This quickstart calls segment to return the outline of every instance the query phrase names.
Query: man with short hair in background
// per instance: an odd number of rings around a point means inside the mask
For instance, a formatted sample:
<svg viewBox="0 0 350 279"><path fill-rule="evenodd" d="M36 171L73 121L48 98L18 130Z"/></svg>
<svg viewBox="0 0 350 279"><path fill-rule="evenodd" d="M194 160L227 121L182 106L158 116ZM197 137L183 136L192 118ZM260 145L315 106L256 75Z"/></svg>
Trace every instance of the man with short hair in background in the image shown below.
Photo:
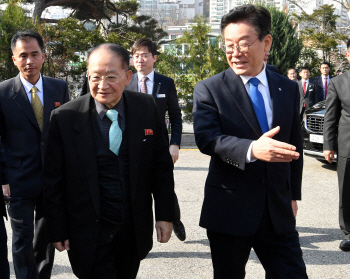
<svg viewBox="0 0 350 279"><path fill-rule="evenodd" d="M149 39L143 38L134 43L131 50L134 66L137 71L132 77L129 85L125 88L132 91L145 93L153 96L159 112L164 124L166 120L165 117L167 111L168 113L171 130L171 134L169 151L175 164L179 157L179 151L181 142L182 128L182 124L181 111L179 107L176 88L173 79L160 74L154 71L154 65L157 60L157 45ZM175 205L176 218L173 222L173 229L176 236L183 242L186 238L185 228L180 219L180 209L177 197L175 198Z"/></svg>
<svg viewBox="0 0 350 279"><path fill-rule="evenodd" d="M323 100L323 95L322 88L315 84L309 81L310 73L310 69L306 66L300 67L299 74L302 79L297 81L297 82L299 86L300 98L300 114L301 120L302 120L305 110L306 110L310 107Z"/></svg>
<svg viewBox="0 0 350 279"><path fill-rule="evenodd" d="M14 267L17 279L50 279L54 258L54 249L48 240L46 224L43 218L42 179L44 160L43 160L49 125L49 119L52 110L69 100L68 87L65 81L40 75L40 71L45 60L44 45L41 35L33 31L18 31L11 39L12 59L20 73L15 77L0 83L0 133L5 155L5 162L4 177L2 183L3 194L10 199L8 210L12 229L12 251Z"/></svg>
<svg viewBox="0 0 350 279"><path fill-rule="evenodd" d="M320 70L321 74L322 75L314 77L311 81L313 83L317 85L323 89L323 100L325 100L327 96L330 79L331 79L334 77L329 75L330 69L330 63L326 62L322 62L320 66Z"/></svg>
<svg viewBox="0 0 350 279"><path fill-rule="evenodd" d="M297 81L297 73L295 68L289 68L287 71L287 76L290 80Z"/></svg>

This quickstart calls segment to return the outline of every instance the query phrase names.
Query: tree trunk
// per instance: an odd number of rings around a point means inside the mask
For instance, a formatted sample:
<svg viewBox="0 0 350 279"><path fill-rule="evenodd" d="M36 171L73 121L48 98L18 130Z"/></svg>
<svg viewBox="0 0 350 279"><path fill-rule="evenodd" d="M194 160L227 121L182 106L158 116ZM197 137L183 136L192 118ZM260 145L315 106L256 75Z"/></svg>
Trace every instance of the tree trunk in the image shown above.
<svg viewBox="0 0 350 279"><path fill-rule="evenodd" d="M35 5L32 17L33 22L38 21L40 21L42 14L45 8L45 5L43 0L35 0Z"/></svg>

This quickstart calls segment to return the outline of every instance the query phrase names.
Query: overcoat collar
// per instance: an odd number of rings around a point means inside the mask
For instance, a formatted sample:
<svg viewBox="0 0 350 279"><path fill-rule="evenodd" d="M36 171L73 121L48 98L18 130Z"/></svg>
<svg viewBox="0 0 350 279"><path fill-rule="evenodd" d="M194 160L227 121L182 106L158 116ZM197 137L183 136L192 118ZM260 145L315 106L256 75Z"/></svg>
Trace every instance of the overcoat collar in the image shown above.
<svg viewBox="0 0 350 279"><path fill-rule="evenodd" d="M81 97L82 101L80 107L78 116L74 125L74 130L76 133L73 138L74 143L77 149L77 153L80 157L81 165L85 170L93 203L97 214L100 215L100 201L98 175L97 167L96 150L94 140L94 134L91 119L90 103L94 100L89 93ZM142 142L144 135L142 110L139 103L131 98L127 92L123 92L123 97L125 102L126 124L126 129L128 137L129 168L129 170L131 195L132 199L135 195L138 175L139 159L141 153Z"/></svg>

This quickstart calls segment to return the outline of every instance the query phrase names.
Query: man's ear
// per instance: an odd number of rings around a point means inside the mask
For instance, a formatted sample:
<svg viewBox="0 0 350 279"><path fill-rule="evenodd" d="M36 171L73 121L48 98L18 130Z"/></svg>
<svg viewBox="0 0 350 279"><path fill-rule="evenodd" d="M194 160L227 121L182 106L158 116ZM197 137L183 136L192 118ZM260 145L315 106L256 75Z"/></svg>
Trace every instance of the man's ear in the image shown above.
<svg viewBox="0 0 350 279"><path fill-rule="evenodd" d="M272 36L269 34L265 36L263 40L264 44L264 51L266 52L270 51L272 43Z"/></svg>
<svg viewBox="0 0 350 279"><path fill-rule="evenodd" d="M125 84L125 85L129 85L131 81L131 79L133 74L131 70L128 70L128 73L127 71L125 75L127 80Z"/></svg>

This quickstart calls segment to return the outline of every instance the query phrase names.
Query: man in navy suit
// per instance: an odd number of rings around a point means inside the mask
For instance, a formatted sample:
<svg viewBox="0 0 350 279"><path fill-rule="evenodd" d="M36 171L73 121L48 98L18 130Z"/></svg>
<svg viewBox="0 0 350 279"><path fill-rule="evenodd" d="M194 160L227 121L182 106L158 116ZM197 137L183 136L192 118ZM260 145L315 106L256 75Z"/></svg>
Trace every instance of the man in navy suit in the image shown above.
<svg viewBox="0 0 350 279"><path fill-rule="evenodd" d="M158 110L162 119L165 124L165 118L166 112L168 112L171 128L171 134L169 151L175 164L179 157L179 150L181 141L182 129L182 124L181 111L179 107L176 88L173 79L157 73L154 70L154 64L157 60L157 47L155 43L148 39L144 38L135 42L131 51L133 56L133 60L137 73L133 74L130 84L126 86L126 89L131 91L142 92L153 96ZM184 241L186 237L184 225L180 220L180 210L177 198L175 199L176 219L173 223L174 234L182 241Z"/></svg>
<svg viewBox="0 0 350 279"><path fill-rule="evenodd" d="M46 225L43 218L42 183L42 177L43 159L51 111L69 100L67 83L61 80L42 76L40 73L45 57L42 37L37 32L29 31L16 32L11 41L12 58L20 73L15 77L0 83L0 134L5 156L5 175L2 182L3 194L11 198L8 210L13 232L12 243L13 262L17 279L42 278L50 278L54 255L54 249L48 240Z"/></svg>
<svg viewBox="0 0 350 279"><path fill-rule="evenodd" d="M269 51L272 43L271 30L271 15L265 8L248 4L236 7L221 19L221 29L224 42L222 48L226 55L230 68L206 80L198 82L194 90L194 105L193 112L196 143L201 151L211 157L208 176L205 185L205 195L199 225L206 228L209 239L215 279L222 278L245 278L245 265L253 247L266 272L266 278L307 278L306 271L298 236L295 226L295 217L297 213L297 200L301 200L301 184L303 163L302 156L302 141L299 114L299 95L298 84L265 68L263 60L265 52Z"/></svg>
<svg viewBox="0 0 350 279"><path fill-rule="evenodd" d="M304 66L300 68L299 73L301 80L297 81L298 85L299 85L300 99L300 116L302 120L305 110L319 102L323 100L323 92L321 87L309 81L310 73L310 71L308 67Z"/></svg>
<svg viewBox="0 0 350 279"><path fill-rule="evenodd" d="M330 79L334 77L329 75L330 69L330 64L327 62L322 62L320 66L320 70L321 74L320 76L317 76L312 79L312 83L316 84L317 85L323 89L323 99L325 100L327 96L327 93Z"/></svg>

